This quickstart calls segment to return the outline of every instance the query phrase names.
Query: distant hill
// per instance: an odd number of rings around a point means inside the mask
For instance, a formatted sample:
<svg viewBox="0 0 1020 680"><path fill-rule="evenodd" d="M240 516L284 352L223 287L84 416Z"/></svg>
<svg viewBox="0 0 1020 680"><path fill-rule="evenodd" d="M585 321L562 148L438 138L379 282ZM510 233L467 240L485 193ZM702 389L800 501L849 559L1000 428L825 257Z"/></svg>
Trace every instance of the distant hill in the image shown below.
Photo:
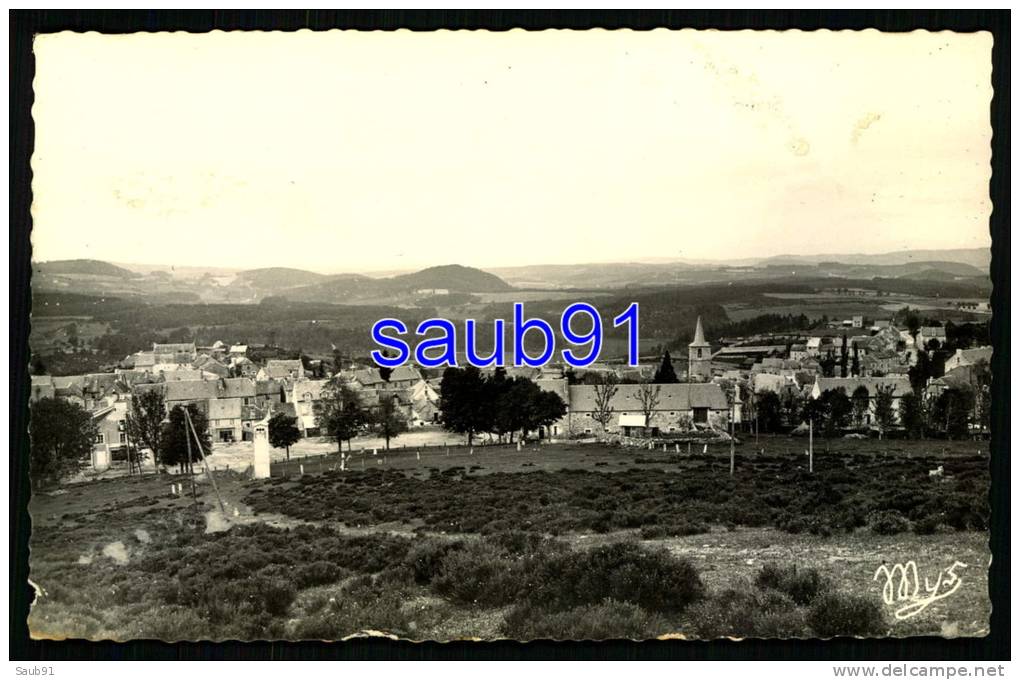
<svg viewBox="0 0 1020 680"><path fill-rule="evenodd" d="M379 293L378 280L367 276L355 274L342 274L329 276L314 284L281 290L280 295L290 300L306 302L328 302L332 303L353 302L371 297Z"/></svg>
<svg viewBox="0 0 1020 680"><path fill-rule="evenodd" d="M444 289L452 293L471 293L498 292L512 290L511 286L498 277L477 269L456 265L445 265L430 268L413 273L384 278L373 278L361 275L349 274L331 276L315 284L290 289L280 292L285 298L300 301L365 303L382 304L409 304L415 291L423 289Z"/></svg>
<svg viewBox="0 0 1020 680"><path fill-rule="evenodd" d="M692 265L678 262L655 263L633 262L592 263L565 265L529 265L517 267L493 268L492 272L517 287L590 288L605 288L629 286L634 284L647 285L678 283L683 281L684 274L712 270L712 267Z"/></svg>
<svg viewBox="0 0 1020 680"><path fill-rule="evenodd" d="M137 278L139 274L118 266L103 261L87 259L76 259L72 260L62 260L34 263L33 272L37 274L62 276L75 275L104 276L127 279Z"/></svg>
<svg viewBox="0 0 1020 680"><path fill-rule="evenodd" d="M279 267L248 270L238 273L235 279L235 283L241 283L250 285L256 288L275 290L314 284L330 277L307 270Z"/></svg>
<svg viewBox="0 0 1020 680"><path fill-rule="evenodd" d="M780 264L817 264L825 262L837 262L845 264L866 265L902 265L911 263L942 262L963 263L977 268L984 272L988 272L991 256L990 248L973 248L967 249L924 250L907 250L876 254L826 254L804 255L779 255L765 258L755 261L757 265Z"/></svg>
<svg viewBox="0 0 1020 680"><path fill-rule="evenodd" d="M392 287L409 290L424 289L446 289L450 291L470 293L507 291L513 289L508 283L497 276L481 270L460 265L442 265L428 268L414 273L397 276L381 280Z"/></svg>

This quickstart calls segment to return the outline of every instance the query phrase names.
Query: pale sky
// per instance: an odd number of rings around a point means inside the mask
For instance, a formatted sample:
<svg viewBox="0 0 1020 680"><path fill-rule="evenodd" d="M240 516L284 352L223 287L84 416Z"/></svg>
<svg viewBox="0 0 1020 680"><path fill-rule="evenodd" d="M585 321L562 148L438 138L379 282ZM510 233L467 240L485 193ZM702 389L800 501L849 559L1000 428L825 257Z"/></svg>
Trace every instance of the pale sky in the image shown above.
<svg viewBox="0 0 1020 680"><path fill-rule="evenodd" d="M404 269L451 263L483 267L664 258L745 258L787 253L882 252L913 248L989 247L991 35L954 33L614 31L577 32L327 32L98 35L66 33L36 37L33 260L88 258L119 262L236 267L291 266L326 272Z"/></svg>

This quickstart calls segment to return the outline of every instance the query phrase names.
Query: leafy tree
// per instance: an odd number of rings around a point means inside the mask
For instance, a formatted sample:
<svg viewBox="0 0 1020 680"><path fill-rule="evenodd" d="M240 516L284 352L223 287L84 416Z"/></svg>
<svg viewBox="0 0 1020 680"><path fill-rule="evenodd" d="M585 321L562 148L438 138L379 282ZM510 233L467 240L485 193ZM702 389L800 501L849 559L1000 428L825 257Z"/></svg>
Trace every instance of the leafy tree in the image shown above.
<svg viewBox="0 0 1020 680"><path fill-rule="evenodd" d="M377 365L379 375L382 380L388 383L393 372L393 368L387 366ZM383 356L389 358L391 355L389 350L383 350L382 352Z"/></svg>
<svg viewBox="0 0 1020 680"><path fill-rule="evenodd" d="M823 377L835 377L835 368L837 364L837 361L830 350L824 357L819 360L819 364L821 368Z"/></svg>
<svg viewBox="0 0 1020 680"><path fill-rule="evenodd" d="M804 408L804 419L812 422L821 430L825 437L831 437L848 425L853 407L850 399L843 388L825 390L818 398L808 400Z"/></svg>
<svg viewBox="0 0 1020 680"><path fill-rule="evenodd" d="M203 459L211 450L212 446L206 417L196 404L187 404L187 417L185 413L185 407L176 404L169 412L168 422L164 423L159 454L160 461L166 466L177 465L179 471L193 473L194 463ZM188 416L200 441L196 442L191 428L188 424Z"/></svg>
<svg viewBox="0 0 1020 680"><path fill-rule="evenodd" d="M531 401L527 410L527 416L523 432L535 431L541 428L547 428L564 416L566 412L566 404L559 395L549 391L541 390L538 386L531 383L536 388L532 390Z"/></svg>
<svg viewBox="0 0 1020 680"><path fill-rule="evenodd" d="M894 386L890 385L885 385L876 387L875 408L875 421L878 427L880 439L893 425L895 421L895 414L893 408L893 396Z"/></svg>
<svg viewBox="0 0 1020 680"><path fill-rule="evenodd" d="M286 459L289 460L289 448L300 439L301 435L300 431L296 423L296 418L280 411L271 416L268 424L269 432L268 432L270 444L275 448L286 448Z"/></svg>
<svg viewBox="0 0 1020 680"><path fill-rule="evenodd" d="M797 427L804 420L801 416L804 408L805 400L800 392L792 388L783 390L780 395L782 419L788 427L793 428Z"/></svg>
<svg viewBox="0 0 1020 680"><path fill-rule="evenodd" d="M925 434L925 428L927 416L925 403L915 392L901 396L899 404L900 422L911 437L916 437L923 438Z"/></svg>
<svg viewBox="0 0 1020 680"><path fill-rule="evenodd" d="M342 453L342 444L345 440L351 450L351 441L369 421L369 415L362 406L356 392L338 378L334 378L322 389L322 398L315 403L315 416L317 426L329 436L337 441L338 451Z"/></svg>
<svg viewBox="0 0 1020 680"><path fill-rule="evenodd" d="M864 427L867 414L868 414L870 405L870 394L866 386L860 385L854 391L851 396L852 406L852 414L854 426L858 428Z"/></svg>
<svg viewBox="0 0 1020 680"><path fill-rule="evenodd" d="M823 393L822 398L826 405L827 415L825 425L825 433L827 437L835 435L840 430L846 428L849 424L853 408L851 401L843 387L831 390L827 390Z"/></svg>
<svg viewBox="0 0 1020 680"><path fill-rule="evenodd" d="M852 345L852 352L851 375L857 377L861 373L859 351L855 341Z"/></svg>
<svg viewBox="0 0 1020 680"><path fill-rule="evenodd" d="M44 482L57 482L66 475L77 470L90 455L99 430L91 416L85 409L62 399L49 397L35 401L30 408L30 446L29 469L33 483L39 485Z"/></svg>
<svg viewBox="0 0 1020 680"><path fill-rule="evenodd" d="M486 382L477 367L468 366L464 368L448 367L443 374L440 391L440 406L442 423L446 429L457 433L466 434L469 446L472 442L475 434L492 430L492 402L488 399Z"/></svg>
<svg viewBox="0 0 1020 680"><path fill-rule="evenodd" d="M125 422L125 431L128 438L133 442L148 448L152 453L154 462L158 461L162 447L163 429L167 414L165 402L162 392L155 390L149 390L133 396L130 409L127 414Z"/></svg>
<svg viewBox="0 0 1020 680"><path fill-rule="evenodd" d="M662 361L653 378L652 382L661 384L678 383L679 381L671 362L670 354L667 349L663 356Z"/></svg>
<svg viewBox="0 0 1020 680"><path fill-rule="evenodd" d="M490 430L501 438L508 433L513 443L513 432L520 432L523 437L529 432L550 426L566 413L566 405L558 395L541 389L537 384L526 378L520 377L509 379L497 372L485 382L485 389L488 396L485 400L495 406L490 422Z"/></svg>
<svg viewBox="0 0 1020 680"><path fill-rule="evenodd" d="M970 389L951 388L943 391L935 401L932 407L932 422L950 439L964 438L969 435L970 422L975 403L974 393Z"/></svg>
<svg viewBox="0 0 1020 680"><path fill-rule="evenodd" d="M915 395L919 395L924 393L927 387L929 379L934 377L932 362L927 352L922 350L917 350L916 355L916 363L908 369L908 375L912 389Z"/></svg>
<svg viewBox="0 0 1020 680"><path fill-rule="evenodd" d="M30 368L32 375L46 375L47 368L45 364L37 354L32 360Z"/></svg>
<svg viewBox="0 0 1020 680"><path fill-rule="evenodd" d="M373 414L373 419L372 423L375 431L385 439L385 448L389 451L391 438L395 438L408 429L406 420L401 413L395 402L395 397L383 396Z"/></svg>
<svg viewBox="0 0 1020 680"><path fill-rule="evenodd" d="M755 408L758 420L758 425L765 433L776 433L782 429L782 404L779 394L769 390L754 394L754 400Z"/></svg>
<svg viewBox="0 0 1020 680"><path fill-rule="evenodd" d="M911 335L916 340L917 334L921 326L921 320L917 313L907 308L903 310L904 312L904 316L903 321Z"/></svg>
<svg viewBox="0 0 1020 680"><path fill-rule="evenodd" d="M840 367L840 377L846 378L848 374L848 356L847 337L845 333L842 337L842 342L840 354L840 359L839 363Z"/></svg>

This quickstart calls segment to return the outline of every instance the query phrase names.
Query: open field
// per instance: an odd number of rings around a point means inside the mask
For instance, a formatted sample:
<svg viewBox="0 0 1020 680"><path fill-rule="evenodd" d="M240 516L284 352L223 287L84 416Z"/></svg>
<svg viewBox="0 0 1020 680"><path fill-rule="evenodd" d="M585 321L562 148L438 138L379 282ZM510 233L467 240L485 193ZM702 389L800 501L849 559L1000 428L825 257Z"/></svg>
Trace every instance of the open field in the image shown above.
<svg viewBox="0 0 1020 680"><path fill-rule="evenodd" d="M580 445L549 445L517 451L513 447L456 447L355 454L348 472L331 471L333 460L274 464L274 479L253 482L236 473L216 473L225 513L206 479L197 484L197 511L186 484L183 496L171 496L168 485L182 478L156 475L89 482L33 496L32 579L44 592L29 618L33 634L42 637L201 639L336 639L375 630L413 639L646 637L677 633L689 636L980 635L988 630L987 455L978 455L976 442L836 441L816 447L815 474L807 474L801 439L763 438L756 450L750 443L737 448L736 475L728 476L728 449L719 446L692 454ZM876 568L915 560L922 581L959 562L960 589L905 621L893 616L902 603L885 605ZM929 478L928 469L941 463L945 478Z"/></svg>

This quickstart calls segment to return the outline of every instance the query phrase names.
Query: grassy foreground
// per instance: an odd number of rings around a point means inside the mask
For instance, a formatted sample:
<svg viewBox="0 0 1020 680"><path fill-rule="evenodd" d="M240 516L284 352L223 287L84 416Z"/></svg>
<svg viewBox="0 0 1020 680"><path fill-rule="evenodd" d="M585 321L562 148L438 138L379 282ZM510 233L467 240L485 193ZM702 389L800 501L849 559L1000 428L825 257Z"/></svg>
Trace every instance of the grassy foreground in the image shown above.
<svg viewBox="0 0 1020 680"><path fill-rule="evenodd" d="M919 451L899 456L841 450L808 476L799 455L746 455L732 480L724 457L600 448L543 447L541 451L457 451L424 462L416 452L392 453L344 473L328 471L251 483L229 473L216 477L227 509L220 514L210 485L200 483L198 512L188 496L170 496L168 477L125 478L76 485L32 498L31 579L42 591L29 619L35 637L107 639L338 639L352 635L383 633L416 640L474 638L636 639L675 634L693 638L917 635L980 635L987 632L990 603L987 596L987 465L969 447L945 454ZM904 603L884 604L877 567L915 560L922 580L959 561L959 590L905 621L892 615ZM948 477L930 480L926 472L936 459Z"/></svg>

